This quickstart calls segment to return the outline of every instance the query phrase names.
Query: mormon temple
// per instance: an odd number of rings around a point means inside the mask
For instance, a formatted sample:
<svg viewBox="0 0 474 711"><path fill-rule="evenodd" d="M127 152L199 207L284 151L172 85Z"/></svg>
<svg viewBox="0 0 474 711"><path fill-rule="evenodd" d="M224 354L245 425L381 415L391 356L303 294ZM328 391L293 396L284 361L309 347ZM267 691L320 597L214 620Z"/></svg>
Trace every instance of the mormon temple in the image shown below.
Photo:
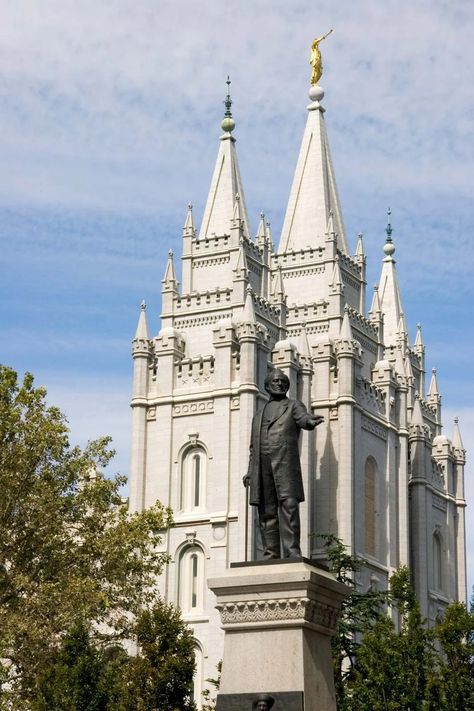
<svg viewBox="0 0 474 711"><path fill-rule="evenodd" d="M464 465L465 455L457 421L449 438L442 433L441 397L435 370L426 382L426 355L420 326L413 341L409 339L399 286L389 213L380 278L366 309L366 257L361 234L352 255L347 241L325 126L322 88L312 85L307 119L278 247L262 213L256 234L251 231L238 163L230 94L227 98L217 158L204 212L198 227L190 204L183 227L181 286L177 279L173 254L170 250L162 285L161 327L157 335L150 334L143 303L133 344L133 418L130 510L138 511L158 500L173 509L175 526L164 534L164 549L172 557L158 583L165 598L179 606L195 637L197 666L195 696L198 700L205 678L214 677L222 654L223 636L213 594L207 588L206 579L220 575L233 562L259 558L257 530L242 481L247 468L252 416L267 399L263 384L269 370L277 366L290 377L290 397L300 399L311 413L325 417L317 430L300 434L300 454L306 500L300 506L302 555L318 559L323 554L315 532L336 534L352 553L366 561L357 581L361 589L386 587L390 576L400 565L409 565L424 616L433 623L450 600L466 601Z"/></svg>

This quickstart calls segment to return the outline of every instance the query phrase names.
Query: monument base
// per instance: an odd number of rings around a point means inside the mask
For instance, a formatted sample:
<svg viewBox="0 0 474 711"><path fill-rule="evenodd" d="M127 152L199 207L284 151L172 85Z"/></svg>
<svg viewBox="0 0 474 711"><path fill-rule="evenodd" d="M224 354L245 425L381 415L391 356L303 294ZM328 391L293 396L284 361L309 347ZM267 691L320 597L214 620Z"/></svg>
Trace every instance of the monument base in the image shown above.
<svg viewBox="0 0 474 711"><path fill-rule="evenodd" d="M253 563L233 567L222 576L210 579L207 584L215 594L225 635L223 661L220 688L217 700L217 711L230 711L236 709L237 695L241 699L239 709L251 711L259 694L269 694L274 700L272 711L285 708L296 711L336 711L330 638L334 633L342 601L349 591L346 586L338 582L331 573L313 565L307 560L284 561L260 565ZM290 706L286 705L290 698L284 699L282 693L292 695Z"/></svg>

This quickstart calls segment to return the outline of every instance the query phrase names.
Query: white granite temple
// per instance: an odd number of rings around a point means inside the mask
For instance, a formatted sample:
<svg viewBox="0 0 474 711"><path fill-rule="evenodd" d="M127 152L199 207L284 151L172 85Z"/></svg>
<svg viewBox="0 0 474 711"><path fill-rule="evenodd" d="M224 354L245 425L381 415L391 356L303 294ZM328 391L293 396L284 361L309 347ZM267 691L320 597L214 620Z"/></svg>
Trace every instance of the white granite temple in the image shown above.
<svg viewBox="0 0 474 711"><path fill-rule="evenodd" d="M409 564L424 615L432 622L451 599L466 600L464 468L465 456L457 421L450 438L442 433L441 397L434 369L426 381L426 356L420 326L413 340L409 339L396 270L395 249L389 215L379 284L366 302L366 258L361 234L352 254L345 232L325 125L322 88L311 87L307 118L278 248L262 213L256 233L251 230L237 157L230 95L227 99L218 153L204 213L198 228L190 205L183 228L181 286L177 279L171 251L162 283L161 327L157 335L150 334L143 304L134 341L133 422L130 509L135 512L159 500L174 510L175 525L163 538L172 560L158 583L166 599L179 605L196 639L196 700L207 677L214 677L216 664L222 657L223 632L206 579L220 575L232 562L255 558L259 552L251 512L247 515L246 492L241 481L247 467L251 422L255 410L267 400L262 382L273 365L287 372L291 384L289 396L300 398L311 412L324 416L324 423L313 432L301 432L300 450L306 499L301 506L302 553L309 558L321 556L320 543L311 532L331 532L344 540L350 552L367 561L359 585L384 587L396 567Z"/></svg>

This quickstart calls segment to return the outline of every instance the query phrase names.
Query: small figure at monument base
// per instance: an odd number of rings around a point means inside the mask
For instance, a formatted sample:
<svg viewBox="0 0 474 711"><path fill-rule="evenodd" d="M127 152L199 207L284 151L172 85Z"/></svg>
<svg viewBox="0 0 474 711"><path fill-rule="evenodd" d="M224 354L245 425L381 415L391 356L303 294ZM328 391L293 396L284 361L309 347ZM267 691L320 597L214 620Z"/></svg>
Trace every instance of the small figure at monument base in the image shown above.
<svg viewBox="0 0 474 711"><path fill-rule="evenodd" d="M275 702L274 698L268 694L259 694L257 698L253 701L252 707L253 711L270 711Z"/></svg>
<svg viewBox="0 0 474 711"><path fill-rule="evenodd" d="M245 486L250 486L249 504L258 507L259 523L265 559L294 558L301 558L299 502L304 501L304 494L298 443L300 429L312 430L324 420L321 416L314 417L308 413L306 407L300 401L287 398L290 383L288 377L280 369L275 369L265 379L265 388L270 396L269 402L255 414L252 424L249 465L247 473L243 480Z"/></svg>

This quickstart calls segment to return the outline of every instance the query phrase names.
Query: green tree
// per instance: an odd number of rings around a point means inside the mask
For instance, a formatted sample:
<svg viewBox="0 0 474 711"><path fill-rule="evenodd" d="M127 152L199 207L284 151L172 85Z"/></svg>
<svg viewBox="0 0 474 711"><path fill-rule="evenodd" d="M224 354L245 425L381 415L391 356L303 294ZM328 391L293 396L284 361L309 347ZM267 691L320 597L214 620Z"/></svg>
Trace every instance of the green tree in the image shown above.
<svg viewBox="0 0 474 711"><path fill-rule="evenodd" d="M355 575L364 566L364 561L348 553L345 544L338 538L331 534L316 534L323 542L330 569L338 581L343 583L350 588L350 594L343 602L340 616L338 621L336 634L332 639L332 646L335 684L338 707L341 711L345 708L345 698L350 681L354 674L357 652L363 635L372 628L373 624L383 613L388 597L388 592L370 589L362 592L357 586L355 580Z"/></svg>
<svg viewBox="0 0 474 711"><path fill-rule="evenodd" d="M444 617L434 630L434 635L439 645L440 650L436 665L433 669L428 681L427 704L430 711L474 711L474 611L468 611L464 604L455 602L448 607Z"/></svg>
<svg viewBox="0 0 474 711"><path fill-rule="evenodd" d="M85 623L78 623L65 636L59 649L47 667L41 670L38 680L38 693L31 705L33 711L107 711L109 699L114 696L114 687L117 683L110 685L111 677L108 668L108 659L91 641L89 632ZM124 654L124 661L129 658Z"/></svg>
<svg viewBox="0 0 474 711"><path fill-rule="evenodd" d="M344 708L348 711L419 711L426 708L426 694L429 677L434 664L435 654L432 642L433 634L426 626L421 616L417 598L410 584L409 573L407 567L402 567L392 577L390 583L391 603L397 608L399 619L399 631L397 632L392 619L385 615L380 617L365 634L358 648L356 663L347 689Z"/></svg>
<svg viewBox="0 0 474 711"><path fill-rule="evenodd" d="M134 632L139 651L135 657L131 658L124 671L123 684L123 692L119 704L111 707L116 711L174 711L194 711L196 707L192 699L193 690L194 658L194 644L192 633L182 621L180 611L163 601L159 601L149 610L143 612L137 621Z"/></svg>
<svg viewBox="0 0 474 711"><path fill-rule="evenodd" d="M124 478L91 477L91 473L109 462L113 454L106 438L91 443L83 450L69 444L67 422L58 409L47 405L45 388L34 388L33 377L28 373L20 383L13 369L0 366L0 661L0 708L27 711L37 696L40 672L50 665L65 635L84 619L103 642L130 638L135 617L156 599L156 576L160 574L168 556L160 551L161 532L172 524L171 513L158 503L150 509L130 516L119 495Z"/></svg>

